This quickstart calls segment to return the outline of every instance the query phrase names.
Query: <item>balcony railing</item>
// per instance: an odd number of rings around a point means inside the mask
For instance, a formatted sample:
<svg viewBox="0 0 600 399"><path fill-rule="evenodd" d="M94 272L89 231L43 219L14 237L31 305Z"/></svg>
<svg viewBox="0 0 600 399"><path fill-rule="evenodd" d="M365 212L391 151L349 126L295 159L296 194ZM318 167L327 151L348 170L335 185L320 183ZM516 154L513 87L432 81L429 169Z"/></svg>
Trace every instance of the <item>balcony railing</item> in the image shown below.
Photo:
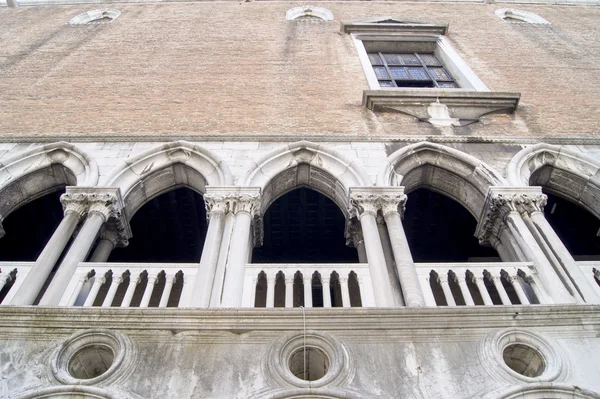
<svg viewBox="0 0 600 399"><path fill-rule="evenodd" d="M243 307L296 307L301 306L308 307L375 307L375 302L368 264L351 263L353 264L247 264L244 284Z"/></svg>
<svg viewBox="0 0 600 399"><path fill-rule="evenodd" d="M8 304L12 299L25 279L34 263L35 262L0 262L0 304Z"/></svg>
<svg viewBox="0 0 600 399"><path fill-rule="evenodd" d="M545 304L552 303L547 294L535 276L533 264L525 262L492 262L488 263L420 263L415 265L427 306L456 306L530 304Z"/></svg>

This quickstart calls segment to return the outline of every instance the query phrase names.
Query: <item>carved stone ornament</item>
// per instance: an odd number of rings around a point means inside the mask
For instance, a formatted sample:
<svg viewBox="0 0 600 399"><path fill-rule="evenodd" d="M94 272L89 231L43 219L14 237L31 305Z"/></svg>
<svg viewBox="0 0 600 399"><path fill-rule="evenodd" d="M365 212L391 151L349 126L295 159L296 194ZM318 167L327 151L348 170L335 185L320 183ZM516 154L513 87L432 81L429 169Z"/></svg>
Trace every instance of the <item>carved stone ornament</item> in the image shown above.
<svg viewBox="0 0 600 399"><path fill-rule="evenodd" d="M404 193L404 187L373 187L371 188L350 188L350 192L349 201L350 207L349 211L351 215L359 217L364 213L370 213L376 216L378 211L381 210L384 216L397 211L402 217L404 212L407 197Z"/></svg>
<svg viewBox="0 0 600 399"><path fill-rule="evenodd" d="M4 237L5 233L5 231L3 227L2 222L3 218L1 216L0 219L0 238Z"/></svg>
<svg viewBox="0 0 600 399"><path fill-rule="evenodd" d="M490 187L484 205L475 234L482 246L487 244L494 245L503 229L505 225L505 219L508 214L512 212L516 212L520 214L530 214L534 212L542 212L547 202L547 196L541 192L541 187Z"/></svg>
<svg viewBox="0 0 600 399"><path fill-rule="evenodd" d="M346 245L350 247L357 248L364 242L362 231L360 224L356 218L352 218L347 220L345 230Z"/></svg>
<svg viewBox="0 0 600 399"><path fill-rule="evenodd" d="M225 213L232 213L245 212L250 214L253 219L259 216L260 212L261 190L259 187L249 187L245 188L233 187L207 187L204 197L207 213L207 215L214 210L222 208Z"/></svg>
<svg viewBox="0 0 600 399"><path fill-rule="evenodd" d="M63 206L65 214L69 212L76 212L80 215L95 213L100 215L105 222L107 230L113 231L120 237L120 241L124 243L132 236L130 226L124 211L124 207L119 188L85 187L67 187L66 193L61 196L61 202Z"/></svg>

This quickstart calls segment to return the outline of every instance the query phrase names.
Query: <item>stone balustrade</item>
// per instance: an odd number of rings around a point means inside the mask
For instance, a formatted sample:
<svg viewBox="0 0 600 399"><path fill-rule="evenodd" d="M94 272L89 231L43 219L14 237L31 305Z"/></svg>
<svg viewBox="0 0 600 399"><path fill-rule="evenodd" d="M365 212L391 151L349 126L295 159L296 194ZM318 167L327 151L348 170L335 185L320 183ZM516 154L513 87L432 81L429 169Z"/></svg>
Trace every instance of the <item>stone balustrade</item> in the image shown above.
<svg viewBox="0 0 600 399"><path fill-rule="evenodd" d="M246 264L244 284L242 307L296 307L303 306L307 308L314 307L376 307L368 264L354 263L350 264Z"/></svg>
<svg viewBox="0 0 600 399"><path fill-rule="evenodd" d="M197 276L198 264L170 263L157 263L153 264L133 263L85 263L81 262L78 266L61 298L59 306L146 307L188 307L191 299L192 287Z"/></svg>
<svg viewBox="0 0 600 399"><path fill-rule="evenodd" d="M16 262L8 261L6 262L0 262L0 304L9 304L33 266L34 262Z"/></svg>
<svg viewBox="0 0 600 399"><path fill-rule="evenodd" d="M549 296L538 281L533 264L528 262L487 262L485 263L419 263L415 264L427 306L469 306L482 305L489 306L493 305L532 304L546 304L553 303Z"/></svg>
<svg viewBox="0 0 600 399"><path fill-rule="evenodd" d="M594 289L600 296L600 259L595 261L578 261L576 262L583 274Z"/></svg>

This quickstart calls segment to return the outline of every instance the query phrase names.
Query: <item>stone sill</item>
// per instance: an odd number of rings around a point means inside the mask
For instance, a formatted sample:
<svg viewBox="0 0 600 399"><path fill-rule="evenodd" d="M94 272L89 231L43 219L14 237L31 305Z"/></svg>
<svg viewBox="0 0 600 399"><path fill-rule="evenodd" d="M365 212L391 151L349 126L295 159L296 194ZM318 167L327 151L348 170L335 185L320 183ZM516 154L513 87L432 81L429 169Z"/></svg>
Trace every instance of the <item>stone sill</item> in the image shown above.
<svg viewBox="0 0 600 399"><path fill-rule="evenodd" d="M574 334L600 334L600 305L512 305L514 306L439 307L382 309L378 308L326 309L304 309L308 328L328 331L385 330L405 331L411 334L434 330L437 335L451 335L464 334L466 329L497 329L517 326L522 327L560 327L567 328ZM163 308L92 308L70 307L54 308L35 306L20 307L14 306L0 306L0 332L3 336L12 335L17 339L20 332L38 329L56 333L56 329L70 329L108 328L123 330L147 330L196 331L200 330L227 331L239 334L251 331L296 331L303 326L303 312L301 308L289 309L195 309Z"/></svg>
<svg viewBox="0 0 600 399"><path fill-rule="evenodd" d="M491 113L513 113L517 108L520 98L520 93L479 91L464 89L381 89L379 90L364 90L363 95L363 106L375 112L397 112L404 113L434 124L435 115L432 115L431 106L436 103L443 104L447 109L447 119L456 119L455 125L466 125L477 121L484 115Z"/></svg>

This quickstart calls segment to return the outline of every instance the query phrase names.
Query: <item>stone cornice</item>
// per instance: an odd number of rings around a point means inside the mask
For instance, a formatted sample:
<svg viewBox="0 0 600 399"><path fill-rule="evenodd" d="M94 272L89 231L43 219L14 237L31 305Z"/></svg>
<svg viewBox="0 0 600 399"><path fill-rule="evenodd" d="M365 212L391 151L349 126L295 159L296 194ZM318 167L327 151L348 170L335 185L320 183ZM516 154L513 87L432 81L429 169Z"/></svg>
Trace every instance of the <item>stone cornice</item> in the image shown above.
<svg viewBox="0 0 600 399"><path fill-rule="evenodd" d="M506 215L511 212L516 212L520 214L530 214L537 211L541 212L546 203L547 196L541 192L541 187L490 187L486 196L486 198L475 234L481 244L492 244L499 239L499 235L503 228Z"/></svg>
<svg viewBox="0 0 600 399"><path fill-rule="evenodd" d="M512 327L530 328L537 327L558 335L583 336L595 336L600 333L600 305L546 305L524 306L514 306L413 308L386 309L368 308L329 309L315 308L304 309L307 325L312 329L331 332L340 336L361 336L366 329L376 336L379 332L389 339L391 335L413 339L419 336L463 337L467 334L485 335L490 330ZM117 330L136 330L138 334L153 334L160 330L167 331L170 340L174 334L186 333L192 334L232 332L236 335L250 332L297 331L303 327L302 309L227 309L127 308L86 308L78 307L60 308L1 306L0 311L0 335L5 339L12 334L19 340L19 331L25 330L39 338L43 335L68 334L77 329L106 328Z"/></svg>
<svg viewBox="0 0 600 399"><path fill-rule="evenodd" d="M600 145L600 137L593 132L586 136L533 136L529 137L493 136L466 136L460 135L452 136L430 135L391 135L387 134L375 135L336 133L331 132L321 133L315 132L260 134L253 132L229 134L216 132L176 134L155 133L125 134L108 133L93 135L84 135L76 133L68 133L37 135L0 133L0 143L51 143L61 141L67 141L73 143L142 142L162 143L183 140L199 143L206 142L273 142L292 143L301 140L309 140L315 142L383 142L412 143L426 141L436 143L465 143L516 144L514 145L544 143L558 145Z"/></svg>

